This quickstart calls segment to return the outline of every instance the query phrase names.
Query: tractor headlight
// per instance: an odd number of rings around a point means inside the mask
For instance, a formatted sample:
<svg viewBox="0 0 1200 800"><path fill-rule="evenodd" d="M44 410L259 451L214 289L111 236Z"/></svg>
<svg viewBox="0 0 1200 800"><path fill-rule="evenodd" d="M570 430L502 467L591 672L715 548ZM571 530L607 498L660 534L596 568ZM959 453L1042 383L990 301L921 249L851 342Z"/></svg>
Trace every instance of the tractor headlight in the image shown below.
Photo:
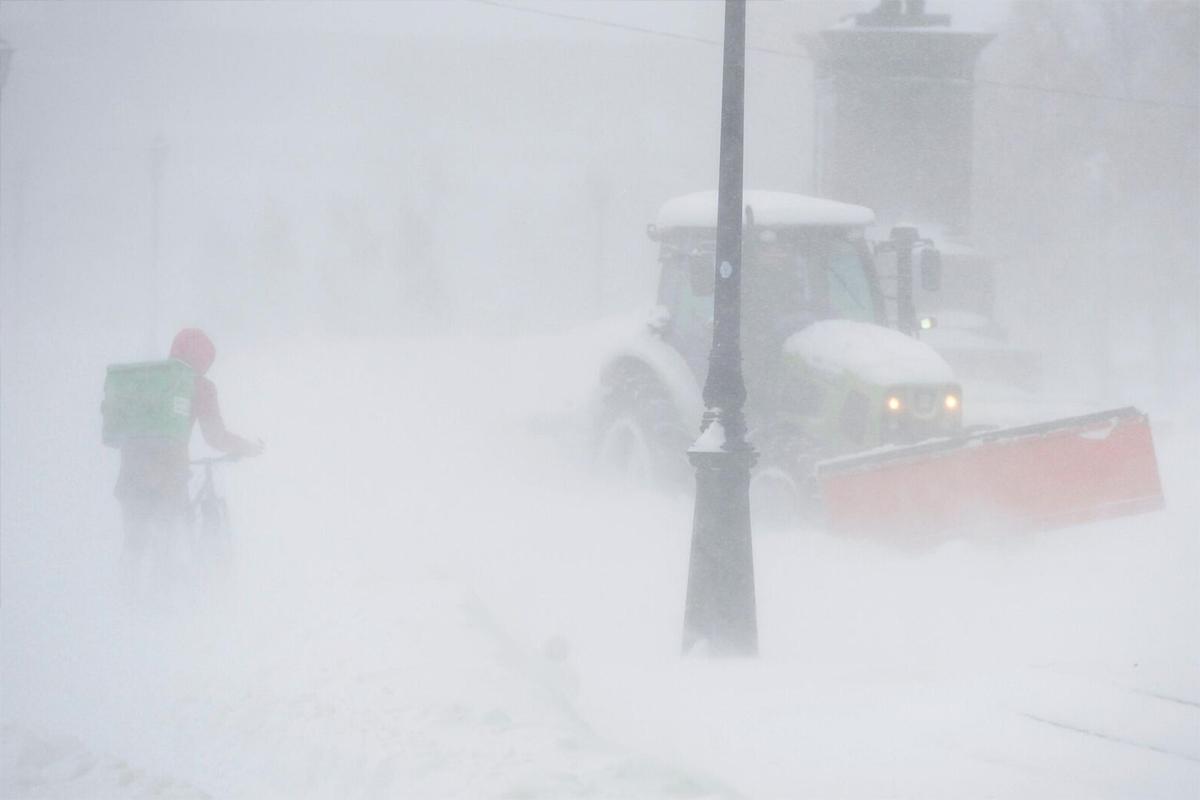
<svg viewBox="0 0 1200 800"><path fill-rule="evenodd" d="M944 406L947 411L952 412L958 411L960 403L959 397L954 394L947 394L944 399Z"/></svg>
<svg viewBox="0 0 1200 800"><path fill-rule="evenodd" d="M886 404L888 410L894 413L899 412L902 408L902 403L900 398L895 395L887 397Z"/></svg>

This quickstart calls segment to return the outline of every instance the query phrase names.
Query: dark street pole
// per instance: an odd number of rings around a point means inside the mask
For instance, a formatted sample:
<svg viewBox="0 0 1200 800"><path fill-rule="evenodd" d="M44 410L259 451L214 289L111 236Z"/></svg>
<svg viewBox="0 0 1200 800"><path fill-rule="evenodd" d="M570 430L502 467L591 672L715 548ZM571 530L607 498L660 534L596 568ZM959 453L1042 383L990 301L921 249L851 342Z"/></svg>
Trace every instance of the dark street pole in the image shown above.
<svg viewBox="0 0 1200 800"><path fill-rule="evenodd" d="M706 408L701 424L701 435L688 454L698 476L683 634L684 653L698 646L713 655L748 656L757 654L757 628L749 496L750 470L758 455L745 439L746 427L743 413L746 391L741 369L740 316L745 48L745 0L726 0L716 254L713 342L703 396Z"/></svg>
<svg viewBox="0 0 1200 800"><path fill-rule="evenodd" d="M161 220L162 188L164 168L167 155L167 143L164 135L160 134L153 139L150 150L151 184L151 247L148 282L149 305L146 324L147 358L153 359L161 356L162 343L159 338L160 307L162 302L161 229Z"/></svg>

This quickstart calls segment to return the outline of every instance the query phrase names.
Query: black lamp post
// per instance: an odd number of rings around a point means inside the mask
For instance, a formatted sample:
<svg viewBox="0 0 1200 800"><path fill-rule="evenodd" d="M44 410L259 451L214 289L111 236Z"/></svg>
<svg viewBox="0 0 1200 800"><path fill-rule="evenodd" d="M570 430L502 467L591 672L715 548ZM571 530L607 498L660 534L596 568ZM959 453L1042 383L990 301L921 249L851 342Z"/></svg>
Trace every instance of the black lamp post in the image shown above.
<svg viewBox="0 0 1200 800"><path fill-rule="evenodd" d="M757 654L757 629L749 499L750 470L758 455L745 439L746 427L743 413L746 391L741 369L740 315L745 47L745 0L726 0L717 228L713 342L703 396L706 408L701 425L701 435L688 454L698 476L683 634L684 653L701 646L712 655L748 656Z"/></svg>

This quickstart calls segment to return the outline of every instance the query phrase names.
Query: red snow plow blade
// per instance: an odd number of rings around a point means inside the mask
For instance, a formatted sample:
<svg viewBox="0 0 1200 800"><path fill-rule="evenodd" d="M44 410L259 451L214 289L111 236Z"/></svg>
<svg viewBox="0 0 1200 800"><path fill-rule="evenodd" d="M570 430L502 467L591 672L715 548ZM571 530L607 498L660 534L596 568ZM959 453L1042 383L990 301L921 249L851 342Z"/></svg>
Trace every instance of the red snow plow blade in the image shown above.
<svg viewBox="0 0 1200 800"><path fill-rule="evenodd" d="M823 462L816 469L831 530L843 533L936 536L972 528L1019 530L1046 529L1160 509L1164 503L1148 417L1132 407L1101 413L988 432Z"/></svg>

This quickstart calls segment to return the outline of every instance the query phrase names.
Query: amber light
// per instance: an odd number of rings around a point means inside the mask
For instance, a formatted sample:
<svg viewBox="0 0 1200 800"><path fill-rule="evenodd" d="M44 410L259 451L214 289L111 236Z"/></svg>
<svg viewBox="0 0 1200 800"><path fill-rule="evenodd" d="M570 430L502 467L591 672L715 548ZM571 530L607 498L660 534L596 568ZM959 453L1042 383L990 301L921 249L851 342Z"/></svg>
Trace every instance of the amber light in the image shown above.
<svg viewBox="0 0 1200 800"><path fill-rule="evenodd" d="M944 406L949 411L956 411L959 406L959 398L952 394L945 395Z"/></svg>
<svg viewBox="0 0 1200 800"><path fill-rule="evenodd" d="M900 410L902 405L899 397L893 396L889 396L886 402L887 408L891 411L896 412Z"/></svg>

